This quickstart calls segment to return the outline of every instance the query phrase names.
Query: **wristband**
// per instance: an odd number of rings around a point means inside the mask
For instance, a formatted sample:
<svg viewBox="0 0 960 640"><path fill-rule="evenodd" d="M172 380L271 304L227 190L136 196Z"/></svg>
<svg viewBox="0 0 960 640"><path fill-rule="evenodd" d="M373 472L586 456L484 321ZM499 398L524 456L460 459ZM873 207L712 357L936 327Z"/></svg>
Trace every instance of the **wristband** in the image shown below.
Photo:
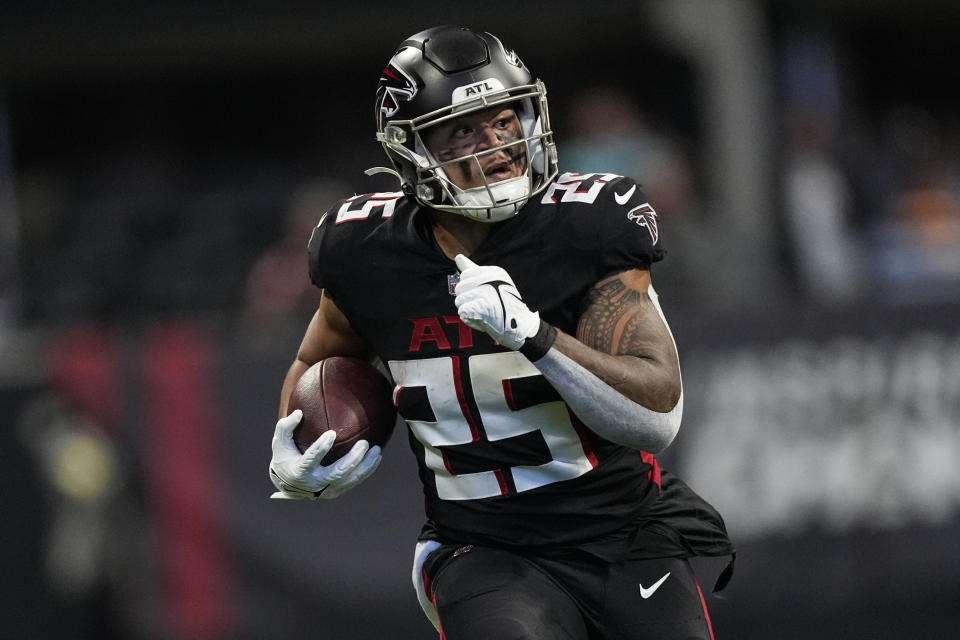
<svg viewBox="0 0 960 640"><path fill-rule="evenodd" d="M530 361L534 362L542 358L550 349L556 340L557 336L557 329L548 323L541 320L538 330L534 336L527 338L518 350L522 354Z"/></svg>

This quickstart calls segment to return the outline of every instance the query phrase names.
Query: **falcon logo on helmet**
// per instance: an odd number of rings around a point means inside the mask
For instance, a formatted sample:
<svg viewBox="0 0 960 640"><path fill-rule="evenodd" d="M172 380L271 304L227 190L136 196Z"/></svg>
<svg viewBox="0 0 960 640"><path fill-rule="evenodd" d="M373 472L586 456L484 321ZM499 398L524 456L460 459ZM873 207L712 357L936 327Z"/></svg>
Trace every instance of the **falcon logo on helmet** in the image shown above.
<svg viewBox="0 0 960 640"><path fill-rule="evenodd" d="M378 122L381 126L385 119L391 117L396 114L400 107L400 102L412 100L416 96L417 90L416 84L400 66L392 62L384 68L378 84L376 96L376 115Z"/></svg>
<svg viewBox="0 0 960 640"><path fill-rule="evenodd" d="M519 68L523 68L524 66L518 55L512 50L504 48L504 52L506 60L511 64ZM503 46L501 42L501 47Z"/></svg>

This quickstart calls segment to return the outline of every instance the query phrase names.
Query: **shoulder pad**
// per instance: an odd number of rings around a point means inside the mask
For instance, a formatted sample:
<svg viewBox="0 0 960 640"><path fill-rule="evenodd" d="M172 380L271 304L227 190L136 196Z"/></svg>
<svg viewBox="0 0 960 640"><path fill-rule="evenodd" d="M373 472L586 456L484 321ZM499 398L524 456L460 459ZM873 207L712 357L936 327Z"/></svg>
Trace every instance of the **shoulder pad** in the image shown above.
<svg viewBox="0 0 960 640"><path fill-rule="evenodd" d="M600 245L609 257L619 257L623 265L635 265L648 268L651 263L662 259L663 253L660 244L660 232L657 214L641 186L631 178L612 173L564 173L547 188L541 200L542 205L557 205L561 208L567 207L582 211L577 217L588 213L582 222L598 232Z"/></svg>
<svg viewBox="0 0 960 640"><path fill-rule="evenodd" d="M366 233L369 226L379 224L393 216L396 206L403 196L402 192L379 192L353 196L336 202L323 216L313 231L308 245L309 265L309 275L314 285L323 288L325 280L331 269L350 257L353 244L350 239Z"/></svg>
<svg viewBox="0 0 960 640"><path fill-rule="evenodd" d="M612 173L576 173L568 172L559 176L554 182L549 185L541 199L541 204L550 204L574 202L589 204L596 203L601 194L610 183L627 181L633 183L631 179Z"/></svg>

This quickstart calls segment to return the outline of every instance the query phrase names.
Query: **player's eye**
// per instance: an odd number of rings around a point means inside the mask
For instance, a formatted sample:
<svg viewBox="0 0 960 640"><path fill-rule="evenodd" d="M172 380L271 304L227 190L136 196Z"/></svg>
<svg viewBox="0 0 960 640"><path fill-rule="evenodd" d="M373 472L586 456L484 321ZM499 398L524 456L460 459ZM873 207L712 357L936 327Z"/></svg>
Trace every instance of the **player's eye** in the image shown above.
<svg viewBox="0 0 960 640"><path fill-rule="evenodd" d="M496 118L493 126L503 128L507 127L516 121L516 115L514 111L510 110L505 110L498 114Z"/></svg>
<svg viewBox="0 0 960 640"><path fill-rule="evenodd" d="M452 133L452 136L456 138L461 138L469 136L473 133L473 128L466 125L462 125L455 128Z"/></svg>

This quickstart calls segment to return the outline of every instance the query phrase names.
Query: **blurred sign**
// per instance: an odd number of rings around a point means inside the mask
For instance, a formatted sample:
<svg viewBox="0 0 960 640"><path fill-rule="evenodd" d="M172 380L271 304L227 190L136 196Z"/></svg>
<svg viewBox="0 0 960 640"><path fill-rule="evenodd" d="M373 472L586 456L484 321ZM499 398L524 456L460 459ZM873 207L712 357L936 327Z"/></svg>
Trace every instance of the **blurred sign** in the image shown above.
<svg viewBox="0 0 960 640"><path fill-rule="evenodd" d="M785 335L780 322L734 333L726 345L722 338L687 351L684 367L685 385L690 397L679 446L679 472L721 509L734 536L741 541L777 533L793 534L812 529L832 533L943 524L960 512L960 332L938 314L939 327L925 326L932 316L915 311L907 322L878 323L866 318L833 319L805 332L803 323L791 323L793 335ZM960 310L954 309L946 318L958 318Z"/></svg>

